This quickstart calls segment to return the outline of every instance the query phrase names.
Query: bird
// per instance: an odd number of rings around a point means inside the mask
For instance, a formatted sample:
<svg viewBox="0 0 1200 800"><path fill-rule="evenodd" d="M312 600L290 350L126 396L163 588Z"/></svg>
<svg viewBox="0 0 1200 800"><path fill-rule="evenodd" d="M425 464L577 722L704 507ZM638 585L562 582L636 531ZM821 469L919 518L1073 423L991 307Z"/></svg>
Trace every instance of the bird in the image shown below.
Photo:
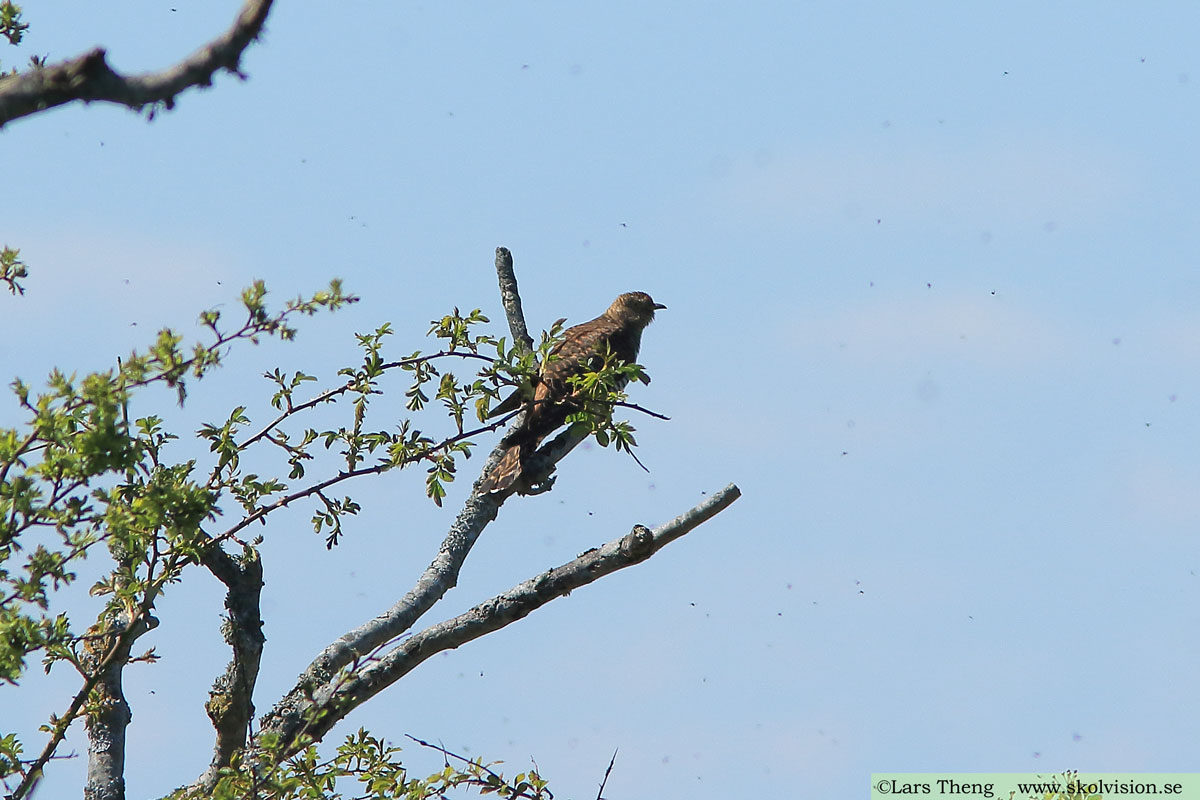
<svg viewBox="0 0 1200 800"><path fill-rule="evenodd" d="M537 450L543 440L563 424L568 416L582 407L570 378L597 366L596 359L609 351L618 360L627 364L636 363L643 331L654 318L655 312L667 308L644 292L635 291L620 294L604 313L592 320L568 328L542 365L534 383L532 397L518 389L491 411L490 417L500 416L526 405L526 412L518 427L508 434L505 441L507 448L494 468L483 478L479 490L483 494L501 493L511 489L522 475L526 459ZM628 378L620 377L616 389L623 389Z"/></svg>

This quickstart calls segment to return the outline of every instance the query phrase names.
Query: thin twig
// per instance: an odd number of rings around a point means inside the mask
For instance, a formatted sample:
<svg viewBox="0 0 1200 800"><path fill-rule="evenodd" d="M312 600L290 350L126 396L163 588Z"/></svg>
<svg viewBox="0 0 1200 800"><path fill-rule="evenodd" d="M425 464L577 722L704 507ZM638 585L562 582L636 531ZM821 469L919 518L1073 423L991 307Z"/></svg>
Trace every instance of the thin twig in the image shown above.
<svg viewBox="0 0 1200 800"><path fill-rule="evenodd" d="M424 362L443 357L457 357L467 359L475 359L494 363L498 359L475 352L458 350L444 350L438 352L392 362L388 362L381 365L380 369L389 369Z"/></svg>
<svg viewBox="0 0 1200 800"><path fill-rule="evenodd" d="M351 380L340 386L326 390L309 400L287 408L261 430L238 445L238 449L242 450L258 441L291 416L326 402L332 402L334 398L351 390L358 384L358 380ZM467 359L477 359L494 363L496 359L476 353L457 351L439 351L439 352L382 364L379 369L384 371L451 356Z"/></svg>
<svg viewBox="0 0 1200 800"><path fill-rule="evenodd" d="M397 464L384 463L369 467L341 472L323 481L285 496L268 505L262 506L222 533L214 537L215 541L230 538L253 523L262 519L271 513L296 501L320 492L334 485L353 478L380 473L417 462L462 440L495 430L507 423L517 411L492 423L447 438L426 450Z"/></svg>
<svg viewBox="0 0 1200 800"><path fill-rule="evenodd" d="M628 449L627 451L629 454L638 465L640 467L649 475L650 471L641 461L636 454L632 449Z"/></svg>
<svg viewBox="0 0 1200 800"><path fill-rule="evenodd" d="M614 753L605 772L597 794L596 800L603 800L602 795L608 779L615 763L615 759L619 750L614 750Z"/></svg>
<svg viewBox="0 0 1200 800"><path fill-rule="evenodd" d="M669 422L671 418L665 415L645 408L637 404L621 401L616 401L611 403L612 407L620 407L638 411L652 417Z"/></svg>
<svg viewBox="0 0 1200 800"><path fill-rule="evenodd" d="M325 402L332 402L335 397L348 391L354 386L355 381L348 381L347 383L339 387L322 392L315 397L298 405L289 407L257 433L237 445L238 450L241 451L268 435L271 431L289 417Z"/></svg>
<svg viewBox="0 0 1200 800"><path fill-rule="evenodd" d="M449 759L453 758L467 765L477 767L495 781L513 790L515 792L506 796L516 798L528 798L532 800L546 795L540 791L536 796L523 791L515 791L516 787L509 786L506 780L500 775L492 770L479 759L470 759L450 751L440 744L433 744L406 733L406 737L424 747L437 751L443 755L445 766L450 767ZM465 781L473 785L480 785L485 782L475 778Z"/></svg>

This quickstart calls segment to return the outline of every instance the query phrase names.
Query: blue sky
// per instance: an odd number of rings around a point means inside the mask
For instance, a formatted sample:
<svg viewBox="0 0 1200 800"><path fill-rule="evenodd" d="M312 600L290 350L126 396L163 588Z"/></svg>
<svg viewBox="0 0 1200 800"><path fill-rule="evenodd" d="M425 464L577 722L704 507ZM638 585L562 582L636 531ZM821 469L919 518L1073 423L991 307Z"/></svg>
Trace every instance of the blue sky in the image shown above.
<svg viewBox="0 0 1200 800"><path fill-rule="evenodd" d="M531 326L592 318L620 291L645 290L669 306L646 334L641 357L655 381L633 397L673 420L634 419L648 476L627 458L592 446L571 455L552 494L507 503L432 623L641 523L660 524L732 480L745 497L651 561L556 602L516 626L431 661L348 719L334 738L363 725L397 740L407 732L522 769L532 755L561 797L592 797L614 748L621 749L605 797L861 796L872 771L1189 771L1196 765L1200 484L1200 327L1197 7L1187 3L835 3L379 4L348 7L282 2L244 61L247 83L225 75L150 124L121 108L71 107L14 123L0 132L5 161L3 243L20 248L33 273L26 298L2 300L0 365L31 382L50 368L101 369L166 325L190 332L196 315L261 277L281 300L340 277L364 300L344 314L306 321L296 344L238 351L173 420L185 434L245 398L265 417L264 368L306 369L331 386L337 368L356 359L352 334L392 321L396 355L418 348L429 320L456 305L501 317L491 262L497 244L512 248ZM265 531L267 648L257 701L264 712L324 643L390 604L428 562L479 464L473 460L442 511L421 498L419 473L386 476L354 492L365 511L331 553L300 510ZM201 703L224 662L217 583L198 572L159 606L158 665L130 668L130 796L160 795L202 771L212 736ZM59 59L103 43L119 70L159 69L225 28L238 4L178 2L60 10L29 3L27 44L0 54L8 66L35 52ZM0 696L27 732L64 702L65 673ZM56 766L43 791L56 796L81 784L82 759ZM410 752L415 772L438 762Z"/></svg>

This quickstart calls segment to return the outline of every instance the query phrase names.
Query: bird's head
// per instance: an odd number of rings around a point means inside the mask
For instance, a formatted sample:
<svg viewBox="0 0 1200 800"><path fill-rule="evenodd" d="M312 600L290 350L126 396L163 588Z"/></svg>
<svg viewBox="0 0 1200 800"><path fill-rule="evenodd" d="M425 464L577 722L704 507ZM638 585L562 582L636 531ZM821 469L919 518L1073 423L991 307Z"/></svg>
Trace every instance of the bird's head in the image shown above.
<svg viewBox="0 0 1200 800"><path fill-rule="evenodd" d="M609 308L607 314L616 319L636 324L644 327L650 323L654 318L656 310L665 309L665 305L655 302L649 294L642 292L629 292L619 295Z"/></svg>

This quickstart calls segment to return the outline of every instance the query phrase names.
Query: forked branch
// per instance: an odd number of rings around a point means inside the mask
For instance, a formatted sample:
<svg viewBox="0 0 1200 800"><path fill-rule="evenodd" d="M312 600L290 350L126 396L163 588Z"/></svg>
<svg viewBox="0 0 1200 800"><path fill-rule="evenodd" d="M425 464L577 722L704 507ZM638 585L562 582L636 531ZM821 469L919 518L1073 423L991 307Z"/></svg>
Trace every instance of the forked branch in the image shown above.
<svg viewBox="0 0 1200 800"><path fill-rule="evenodd" d="M616 571L638 564L732 504L742 493L732 483L698 505L653 530L637 524L630 533L588 551L573 560L526 581L449 620L437 623L399 642L387 653L362 660L313 693L290 724L280 728L264 726L260 735L271 734L290 745L284 751L293 751L309 740L320 740L338 721L437 653L452 649L513 623L553 600Z"/></svg>
<svg viewBox="0 0 1200 800"><path fill-rule="evenodd" d="M231 28L177 64L158 72L126 76L115 72L107 63L105 49L97 48L77 57L49 66L36 65L14 75L0 78L0 127L13 120L74 101L101 101L119 104L136 110L159 104L170 110L180 92L195 86L211 86L213 74L222 68L243 78L239 65L243 52L261 33L273 0L247 0Z"/></svg>

